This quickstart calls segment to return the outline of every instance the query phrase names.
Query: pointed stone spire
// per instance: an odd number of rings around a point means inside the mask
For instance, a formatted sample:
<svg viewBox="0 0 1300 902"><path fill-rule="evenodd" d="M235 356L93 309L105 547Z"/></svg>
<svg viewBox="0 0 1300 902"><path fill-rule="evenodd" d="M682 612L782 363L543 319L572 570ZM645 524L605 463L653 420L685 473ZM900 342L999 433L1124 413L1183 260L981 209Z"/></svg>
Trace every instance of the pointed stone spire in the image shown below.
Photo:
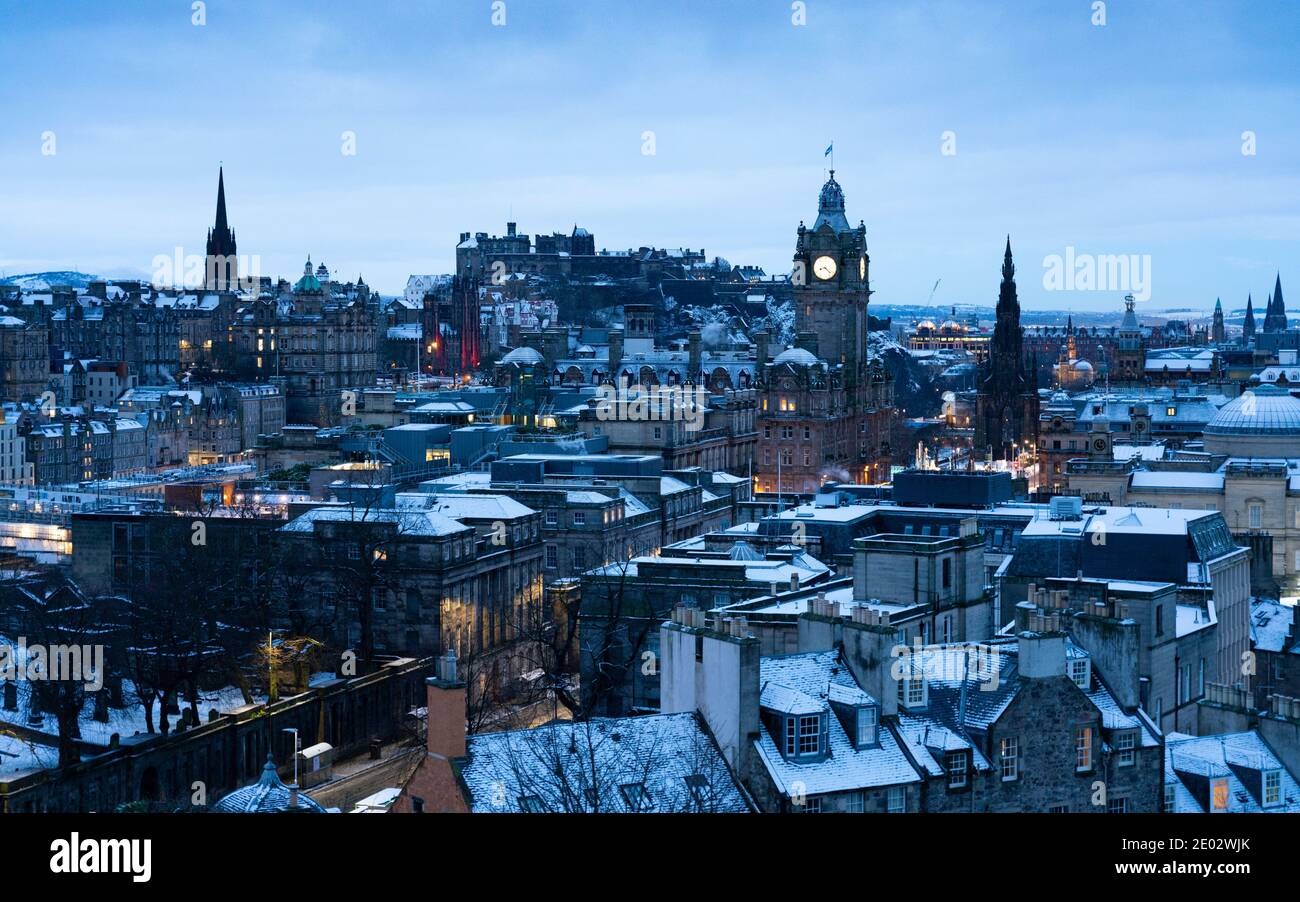
<svg viewBox="0 0 1300 902"><path fill-rule="evenodd" d="M1256 330L1256 325L1253 307L1252 295L1248 294L1248 301L1243 322L1243 340L1249 340L1254 337Z"/></svg>
<svg viewBox="0 0 1300 902"><path fill-rule="evenodd" d="M224 188L224 175L223 168L219 168L219 179L216 214L215 231L219 233L225 232L228 228L226 202Z"/></svg>

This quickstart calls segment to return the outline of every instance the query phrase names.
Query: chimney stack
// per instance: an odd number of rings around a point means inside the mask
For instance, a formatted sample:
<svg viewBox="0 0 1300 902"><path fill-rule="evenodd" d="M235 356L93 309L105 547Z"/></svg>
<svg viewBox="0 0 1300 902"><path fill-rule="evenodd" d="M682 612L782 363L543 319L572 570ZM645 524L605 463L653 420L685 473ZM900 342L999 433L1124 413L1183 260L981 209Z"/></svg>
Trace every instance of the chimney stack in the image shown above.
<svg viewBox="0 0 1300 902"><path fill-rule="evenodd" d="M427 749L431 756L450 759L462 757L466 754L466 684L457 680L457 664L454 650L449 649L445 657L437 659L439 676L426 679L427 711L426 717Z"/></svg>

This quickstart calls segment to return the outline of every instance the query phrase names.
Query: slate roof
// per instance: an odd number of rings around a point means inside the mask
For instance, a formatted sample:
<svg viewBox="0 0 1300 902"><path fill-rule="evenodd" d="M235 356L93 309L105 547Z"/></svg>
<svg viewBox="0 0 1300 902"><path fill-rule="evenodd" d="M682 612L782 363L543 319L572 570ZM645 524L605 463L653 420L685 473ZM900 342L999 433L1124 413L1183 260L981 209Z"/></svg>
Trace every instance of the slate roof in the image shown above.
<svg viewBox="0 0 1300 902"><path fill-rule="evenodd" d="M524 799L534 798L539 809L551 812L594 812L627 813L635 810L622 787L641 783L647 791L649 813L669 813L699 810L689 782L705 781L703 811L741 814L751 810L714 741L694 712L620 718L595 718L585 722L558 722L528 730L474 734L467 738L467 756L460 768L474 813L517 813L526 810Z"/></svg>
<svg viewBox="0 0 1300 902"><path fill-rule="evenodd" d="M777 685L814 701L827 713L830 754L823 760L803 763L786 761L765 725L754 747L780 793L790 796L801 790L807 796L920 782L920 777L886 724L879 728L879 747L857 750L837 717L827 704L834 684L837 694L858 692L870 699L857 685L837 650L762 658L760 665L760 677L766 695L768 685Z"/></svg>
<svg viewBox="0 0 1300 902"><path fill-rule="evenodd" d="M1174 813L1205 813L1210 807L1210 782L1220 778L1228 780L1228 813L1300 813L1300 786L1269 747L1255 731L1198 737L1173 732L1166 736L1165 757L1165 785L1175 785ZM1280 770L1280 804L1265 807L1262 803L1262 774L1263 770Z"/></svg>

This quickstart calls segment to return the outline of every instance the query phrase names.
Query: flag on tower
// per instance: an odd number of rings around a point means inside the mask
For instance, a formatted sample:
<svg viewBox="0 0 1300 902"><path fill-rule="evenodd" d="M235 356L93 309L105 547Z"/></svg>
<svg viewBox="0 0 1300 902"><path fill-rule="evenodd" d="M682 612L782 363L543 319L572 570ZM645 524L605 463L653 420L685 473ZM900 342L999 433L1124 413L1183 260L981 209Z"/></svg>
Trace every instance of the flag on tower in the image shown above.
<svg viewBox="0 0 1300 902"><path fill-rule="evenodd" d="M824 157L830 155L833 151L833 141L832 144L828 146L824 153Z"/></svg>

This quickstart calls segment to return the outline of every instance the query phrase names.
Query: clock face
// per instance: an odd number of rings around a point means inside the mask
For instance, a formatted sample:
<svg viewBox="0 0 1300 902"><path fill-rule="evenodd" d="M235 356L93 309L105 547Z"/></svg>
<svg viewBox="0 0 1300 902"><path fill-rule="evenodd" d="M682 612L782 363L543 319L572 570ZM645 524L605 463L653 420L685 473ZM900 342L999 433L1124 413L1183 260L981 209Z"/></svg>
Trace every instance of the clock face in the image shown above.
<svg viewBox="0 0 1300 902"><path fill-rule="evenodd" d="M1094 440L1094 448L1099 451L1105 450L1106 446L1105 440L1100 439Z"/></svg>
<svg viewBox="0 0 1300 902"><path fill-rule="evenodd" d="M813 271L815 276L819 279L824 280L828 280L834 277L837 271L837 266L834 260L829 256L821 256L816 259L813 264Z"/></svg>
<svg viewBox="0 0 1300 902"><path fill-rule="evenodd" d="M859 277L860 281L865 281L866 273L866 264L865 257L860 257L859 262Z"/></svg>

